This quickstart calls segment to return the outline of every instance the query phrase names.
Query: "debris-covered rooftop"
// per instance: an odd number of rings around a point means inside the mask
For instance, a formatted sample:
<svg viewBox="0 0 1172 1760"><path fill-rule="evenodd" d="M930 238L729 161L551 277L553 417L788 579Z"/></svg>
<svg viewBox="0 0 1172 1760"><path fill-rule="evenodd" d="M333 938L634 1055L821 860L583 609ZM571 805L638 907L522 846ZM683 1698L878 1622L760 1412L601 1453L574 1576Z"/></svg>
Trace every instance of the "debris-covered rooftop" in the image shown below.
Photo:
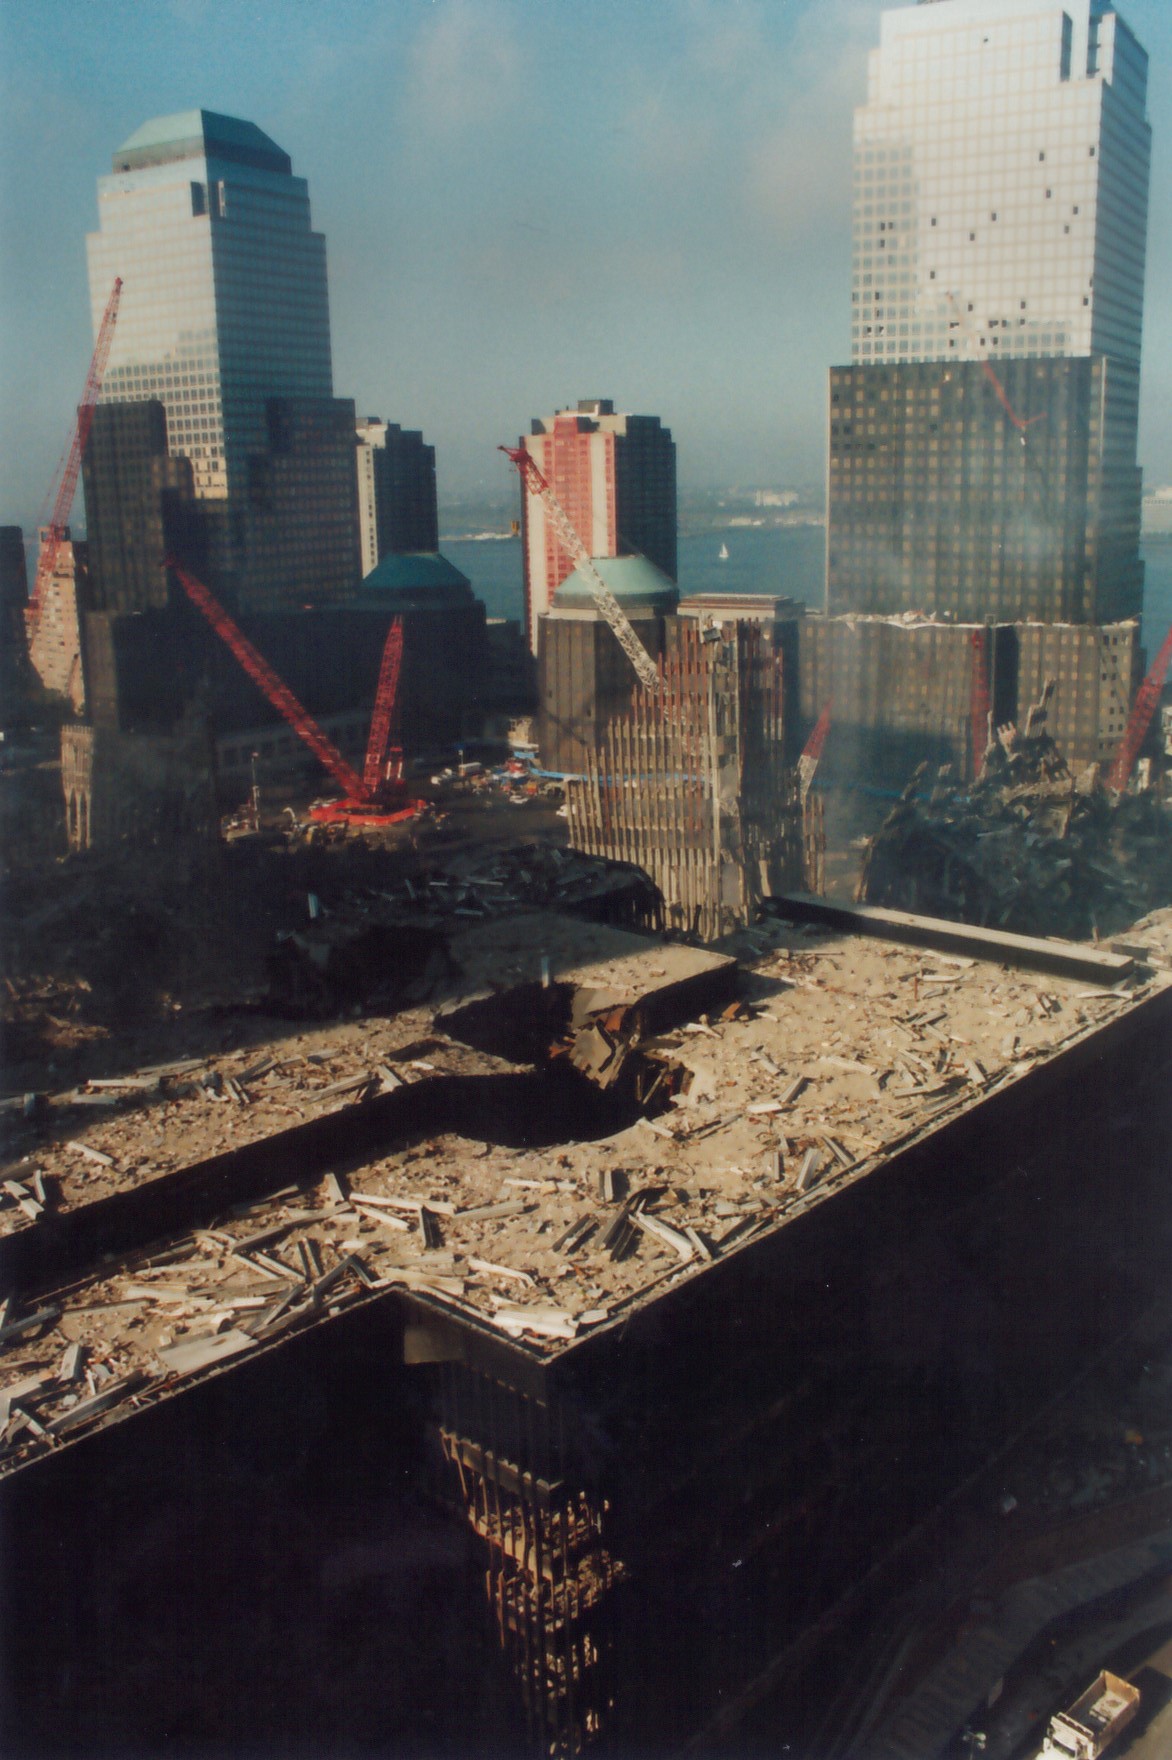
<svg viewBox="0 0 1172 1760"><path fill-rule="evenodd" d="M546 1358L618 1319L665 1286L690 1277L869 1173L899 1147L1026 1073L1169 983L1172 969L1172 911L1136 924L1115 960L1086 949L1095 980L776 918L744 931L715 954L541 912L463 923L449 941L451 970L429 999L390 1017L333 1022L86 1084L51 1099L47 1134L4 1170L2 1222L9 1233L58 1226L117 1193L176 1182L187 1170L274 1135L383 1107L386 1125L377 1147L325 1158L289 1155L302 1174L240 1203L209 1204L191 1227L9 1297L0 1325L0 1444L8 1471L60 1440L330 1312L398 1287ZM394 1123L400 1095L416 1086L430 1104L425 1129ZM552 1103L539 1088L561 1078Z"/></svg>

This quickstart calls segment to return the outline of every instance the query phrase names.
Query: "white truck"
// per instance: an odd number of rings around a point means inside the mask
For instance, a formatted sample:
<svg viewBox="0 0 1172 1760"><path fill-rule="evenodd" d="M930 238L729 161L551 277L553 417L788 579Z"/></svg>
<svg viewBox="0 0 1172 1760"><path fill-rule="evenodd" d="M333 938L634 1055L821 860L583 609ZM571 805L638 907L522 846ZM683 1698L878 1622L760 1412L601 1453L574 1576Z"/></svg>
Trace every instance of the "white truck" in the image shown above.
<svg viewBox="0 0 1172 1760"><path fill-rule="evenodd" d="M1140 1694L1137 1688L1105 1669L1070 1708L1056 1714L1051 1719L1037 1760L1097 1760L1135 1716L1139 1706Z"/></svg>

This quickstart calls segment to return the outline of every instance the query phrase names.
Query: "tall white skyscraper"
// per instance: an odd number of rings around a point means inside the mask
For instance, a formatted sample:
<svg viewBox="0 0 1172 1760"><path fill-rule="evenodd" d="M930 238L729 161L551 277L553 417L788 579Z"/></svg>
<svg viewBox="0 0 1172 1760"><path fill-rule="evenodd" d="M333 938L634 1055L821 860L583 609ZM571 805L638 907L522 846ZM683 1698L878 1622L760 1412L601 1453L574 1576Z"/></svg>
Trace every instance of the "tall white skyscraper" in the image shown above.
<svg viewBox="0 0 1172 1760"><path fill-rule="evenodd" d="M924 0L882 14L879 46L870 56L867 102L855 111L851 363L831 374L827 574L830 609L886 615L912 610L953 619L1101 624L1139 614L1143 574L1139 548L1142 483L1136 455L1150 144L1145 111L1147 55L1107 0Z"/></svg>
<svg viewBox="0 0 1172 1760"><path fill-rule="evenodd" d="M1058 681L1049 727L1071 762L1109 759L1123 730L1139 657L1141 475L1137 460L1138 400L1150 154L1145 52L1107 0L924 0L885 11L869 66L867 101L855 111L850 364L830 370L826 607L861 621L831 635L842 647L839 670L826 686L842 722L854 722L863 751L890 745L895 770L917 756L972 766L980 756L961 716L975 664L989 667L996 715L1022 714L1048 676ZM932 622L931 644L918 661L891 622L913 612Z"/></svg>
<svg viewBox="0 0 1172 1760"><path fill-rule="evenodd" d="M114 155L112 173L98 179L99 230L88 237L89 277L95 336L116 275L125 283L103 389L103 401L130 401L156 396L166 408L169 449L192 459L197 496L219 498L247 487L248 453L267 444L265 400L274 397L331 398L332 381L325 239L312 230L307 183L293 174L290 157L256 125L201 109L153 119L135 131Z"/></svg>
<svg viewBox="0 0 1172 1760"><path fill-rule="evenodd" d="M1150 148L1145 111L1147 56L1123 21L1103 0L923 0L882 15L880 45L870 56L868 101L855 114L851 358L857 362L1102 354L1139 372Z"/></svg>

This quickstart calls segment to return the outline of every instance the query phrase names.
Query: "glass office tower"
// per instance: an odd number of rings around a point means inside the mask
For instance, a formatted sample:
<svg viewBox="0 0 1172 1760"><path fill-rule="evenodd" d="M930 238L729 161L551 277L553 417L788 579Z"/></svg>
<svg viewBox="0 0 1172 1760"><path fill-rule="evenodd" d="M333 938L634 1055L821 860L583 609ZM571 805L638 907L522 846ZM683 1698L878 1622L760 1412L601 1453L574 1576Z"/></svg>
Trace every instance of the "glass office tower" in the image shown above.
<svg viewBox="0 0 1172 1760"><path fill-rule="evenodd" d="M1102 353L1139 371L1150 149L1146 109L1147 56L1121 19L1100 0L925 0L882 15L880 45L870 56L868 102L855 112L851 357L857 362Z"/></svg>
<svg viewBox="0 0 1172 1760"><path fill-rule="evenodd" d="M882 14L879 46L870 56L867 102L855 111L851 366L831 375L826 603L833 612L923 612L952 619L1103 623L1140 614L1144 574L1139 548L1142 481L1137 461L1139 375L1150 155L1145 52L1105 0L924 0Z"/></svg>
<svg viewBox="0 0 1172 1760"><path fill-rule="evenodd" d="M274 396L323 399L333 396L324 236L312 231L307 183L292 174L290 157L254 124L201 109L147 121L116 151L111 174L98 179L100 229L88 237L89 278L95 336L116 276L123 278L122 298L102 395L105 402L159 398L166 411L169 450L192 459L197 497L223 499L247 488L249 454L268 445L265 400Z"/></svg>

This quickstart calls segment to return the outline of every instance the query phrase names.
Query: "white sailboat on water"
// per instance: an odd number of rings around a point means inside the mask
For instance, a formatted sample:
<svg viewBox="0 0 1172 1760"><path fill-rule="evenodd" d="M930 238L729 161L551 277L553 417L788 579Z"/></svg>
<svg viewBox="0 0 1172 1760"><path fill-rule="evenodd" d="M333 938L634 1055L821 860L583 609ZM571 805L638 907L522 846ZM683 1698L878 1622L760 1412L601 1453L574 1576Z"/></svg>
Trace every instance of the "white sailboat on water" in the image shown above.
<svg viewBox="0 0 1172 1760"><path fill-rule="evenodd" d="M718 555L718 560L724 561L729 559L729 551L726 543L722 542Z"/></svg>

